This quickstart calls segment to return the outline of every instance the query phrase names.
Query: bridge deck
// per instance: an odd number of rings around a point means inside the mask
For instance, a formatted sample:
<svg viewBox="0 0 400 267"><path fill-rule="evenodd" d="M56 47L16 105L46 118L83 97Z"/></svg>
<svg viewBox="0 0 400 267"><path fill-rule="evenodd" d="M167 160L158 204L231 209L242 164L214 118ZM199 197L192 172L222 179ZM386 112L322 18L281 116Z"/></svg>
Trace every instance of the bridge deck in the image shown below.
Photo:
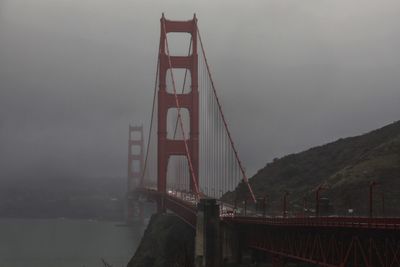
<svg viewBox="0 0 400 267"><path fill-rule="evenodd" d="M233 212L229 214L225 213L220 216L222 222L233 223L238 224L257 225L286 226L295 227L313 227L336 228L380 229L395 230L400 230L400 218L378 218L356 217L341 217L337 216L333 217L289 217L285 218L281 217L276 217L262 216L259 214L250 215L248 216L238 215ZM171 192L163 195L159 193L154 189L146 189L142 188L136 190L160 201L162 198L166 203L166 208L175 213L192 226L196 226L196 200L193 195L180 192ZM224 204L224 208L229 205Z"/></svg>

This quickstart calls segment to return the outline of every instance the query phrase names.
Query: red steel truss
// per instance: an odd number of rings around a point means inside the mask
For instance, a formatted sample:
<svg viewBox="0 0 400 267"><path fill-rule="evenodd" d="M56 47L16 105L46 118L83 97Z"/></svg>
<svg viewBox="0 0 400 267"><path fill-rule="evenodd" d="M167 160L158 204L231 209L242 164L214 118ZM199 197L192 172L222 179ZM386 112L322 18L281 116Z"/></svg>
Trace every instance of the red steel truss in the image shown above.
<svg viewBox="0 0 400 267"><path fill-rule="evenodd" d="M265 251L273 255L277 255L286 258L316 264L320 266L332 267L353 266L364 266L368 267L377 266L400 266L399 233L392 230L369 231L334 229L324 229L293 227L265 227L261 229L252 227L245 230L246 240L246 245L250 248Z"/></svg>
<svg viewBox="0 0 400 267"><path fill-rule="evenodd" d="M273 266L283 266L283 262L287 260L310 263L327 267L363 266L368 267L380 266L387 267L400 267L400 218L330 217L282 218L239 216L227 216L221 215L220 220L221 225L233 224L244 242L240 245L244 248L248 248L258 251L265 252L272 257ZM137 189L143 194L158 202L162 202L165 208L173 212L184 221L194 228L196 227L197 211L195 195L183 195L183 193L177 192L163 194L151 189Z"/></svg>

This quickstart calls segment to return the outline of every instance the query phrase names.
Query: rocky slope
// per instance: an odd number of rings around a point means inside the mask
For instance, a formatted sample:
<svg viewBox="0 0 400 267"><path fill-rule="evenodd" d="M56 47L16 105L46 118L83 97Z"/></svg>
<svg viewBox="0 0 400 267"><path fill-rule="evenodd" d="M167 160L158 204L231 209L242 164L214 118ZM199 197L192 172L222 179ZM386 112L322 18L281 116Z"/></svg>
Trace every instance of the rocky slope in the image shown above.
<svg viewBox="0 0 400 267"><path fill-rule="evenodd" d="M194 265L194 241L195 231L188 225L173 214L154 214L151 218L140 244L135 254L128 264L128 267L162 267L166 266L177 267L189 267Z"/></svg>

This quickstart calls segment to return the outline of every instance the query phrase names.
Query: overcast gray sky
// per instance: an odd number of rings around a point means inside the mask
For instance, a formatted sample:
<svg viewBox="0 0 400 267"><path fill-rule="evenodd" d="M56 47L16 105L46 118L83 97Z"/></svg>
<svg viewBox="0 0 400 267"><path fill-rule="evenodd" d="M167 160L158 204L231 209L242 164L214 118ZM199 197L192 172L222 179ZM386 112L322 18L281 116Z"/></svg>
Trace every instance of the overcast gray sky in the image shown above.
<svg viewBox="0 0 400 267"><path fill-rule="evenodd" d="M400 116L400 2L396 0L296 0L224 1L106 0L0 0L0 178L79 176L126 176L127 124L132 123L147 123L149 119L159 36L159 19L163 11L169 19L190 19L196 11L208 57L223 106L244 163L251 174L274 158L347 136L359 134L398 120Z"/></svg>

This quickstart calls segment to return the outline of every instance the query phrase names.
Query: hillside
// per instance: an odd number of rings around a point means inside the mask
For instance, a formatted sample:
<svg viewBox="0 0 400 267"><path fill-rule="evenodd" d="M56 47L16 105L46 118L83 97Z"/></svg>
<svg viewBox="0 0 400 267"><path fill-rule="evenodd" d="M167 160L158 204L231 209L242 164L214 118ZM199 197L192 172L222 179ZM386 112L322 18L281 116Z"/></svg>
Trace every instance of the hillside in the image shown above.
<svg viewBox="0 0 400 267"><path fill-rule="evenodd" d="M345 138L295 154L288 155L280 159L276 159L261 169L249 180L257 197L267 196L267 209L270 213L282 211L282 198L284 190L289 192L289 211L293 214L303 212L303 204L305 198L308 207L314 208L315 188L320 184L325 184L329 188L323 191L321 197L328 198L333 209L329 214L346 214L349 208L355 209L353 215L367 215L369 184L372 179L380 184L374 188L375 193L374 205L375 215L380 216L383 212L387 215L400 216L400 120L384 127L359 136ZM224 198L233 203L235 198L240 202L249 197L245 185L241 184L234 192L227 193Z"/></svg>

